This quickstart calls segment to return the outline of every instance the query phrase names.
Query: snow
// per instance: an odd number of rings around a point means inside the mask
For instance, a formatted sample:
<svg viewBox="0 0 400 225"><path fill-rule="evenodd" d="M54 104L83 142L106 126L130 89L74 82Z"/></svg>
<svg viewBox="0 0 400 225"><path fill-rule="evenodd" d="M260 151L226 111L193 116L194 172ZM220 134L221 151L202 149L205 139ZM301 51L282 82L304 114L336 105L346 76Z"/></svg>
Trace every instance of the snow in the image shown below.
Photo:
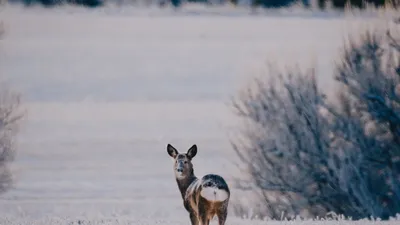
<svg viewBox="0 0 400 225"><path fill-rule="evenodd" d="M371 17L340 17L327 13L326 17L306 13L265 16L251 16L243 10L224 10L220 12L192 9L180 12L152 9L106 9L90 10L67 7L46 10L39 8L28 9L8 5L1 11L0 19L4 20L6 35L0 43L0 71L14 87L21 91L27 112L18 141L18 154L13 166L16 183L14 189L0 196L0 224L80 224L146 224L189 224L189 217L184 209L174 176L172 163L165 146L170 143L183 151L195 144L199 146L198 154L193 161L196 175L201 177L207 173L217 173L225 177L232 189L232 198L244 196L233 185L232 179L238 172L232 163L234 156L229 141L236 121L228 106L229 98L252 76L259 73L267 60L282 64L299 63L306 66L316 62L318 70L325 71L319 80L326 90L330 90L330 69L341 45L343 35L358 26L370 23ZM229 224L245 225L250 222L229 214ZM251 225L266 223L252 220ZM329 222L335 225L347 222ZM316 222L303 222L310 225ZM282 224L290 222L271 222Z"/></svg>

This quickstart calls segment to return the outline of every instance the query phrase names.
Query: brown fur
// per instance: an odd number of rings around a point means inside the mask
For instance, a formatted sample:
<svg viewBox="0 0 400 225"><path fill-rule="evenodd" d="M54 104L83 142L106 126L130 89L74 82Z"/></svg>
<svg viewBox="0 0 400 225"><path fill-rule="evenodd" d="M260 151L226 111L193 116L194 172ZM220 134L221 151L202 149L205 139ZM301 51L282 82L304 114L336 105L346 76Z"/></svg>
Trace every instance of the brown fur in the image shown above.
<svg viewBox="0 0 400 225"><path fill-rule="evenodd" d="M174 158L174 167L175 171L179 168L182 169L182 174L175 172L177 183L183 200L184 208L188 211L192 225L209 225L210 220L212 220L214 216L217 216L220 225L224 225L227 217L227 210L229 199L229 194L227 199L221 202L215 202L207 200L200 195L202 189L203 181L198 179L194 174L193 165L191 161L193 157L197 154L197 146L193 145L186 154L179 153L172 145L168 144L167 149L169 155ZM226 191L229 193L229 189L226 185Z"/></svg>

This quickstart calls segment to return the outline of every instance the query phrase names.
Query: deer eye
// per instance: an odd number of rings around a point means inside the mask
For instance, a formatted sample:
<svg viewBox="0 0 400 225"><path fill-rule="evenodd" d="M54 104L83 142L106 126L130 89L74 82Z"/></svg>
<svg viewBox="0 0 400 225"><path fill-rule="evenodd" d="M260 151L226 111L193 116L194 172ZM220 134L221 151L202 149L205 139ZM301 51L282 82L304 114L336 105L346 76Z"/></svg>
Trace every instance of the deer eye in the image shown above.
<svg viewBox="0 0 400 225"><path fill-rule="evenodd" d="M187 164L187 161L184 161L185 164Z"/></svg>

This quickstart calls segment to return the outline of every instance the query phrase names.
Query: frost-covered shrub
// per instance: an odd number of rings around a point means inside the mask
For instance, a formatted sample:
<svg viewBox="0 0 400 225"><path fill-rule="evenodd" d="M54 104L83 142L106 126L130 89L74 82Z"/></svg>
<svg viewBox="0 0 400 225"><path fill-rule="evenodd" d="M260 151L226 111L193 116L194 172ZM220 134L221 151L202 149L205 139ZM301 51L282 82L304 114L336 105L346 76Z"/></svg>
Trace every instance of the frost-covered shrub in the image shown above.
<svg viewBox="0 0 400 225"><path fill-rule="evenodd" d="M340 150L344 152L343 163L335 166L336 172L345 174L341 181L346 184L344 189L353 200L356 213L362 215L372 215L377 217L386 218L400 212L400 60L400 45L390 33L384 35L377 32L366 32L359 42L352 41L343 53L343 59L337 67L336 80L342 85L340 97L340 114L337 118L333 131Z"/></svg>
<svg viewBox="0 0 400 225"><path fill-rule="evenodd" d="M19 95L8 90L2 85L0 92L0 192L6 191L12 183L12 178L8 167L8 163L12 161L14 156L15 150L15 140L14 138L17 133L18 129L18 123L22 116L20 112L20 101Z"/></svg>
<svg viewBox="0 0 400 225"><path fill-rule="evenodd" d="M254 85L240 95L234 103L236 111L240 117L244 118L247 125L243 131L240 139L246 138L244 142L234 142L234 148L242 161L246 165L251 178L257 188L261 189L262 198L268 206L268 216L277 219L281 218L281 213L285 211L285 216L301 214L303 209L319 210L317 206L324 200L324 193L329 186L328 181L329 173L328 169L329 147L330 138L328 121L320 115L321 107L324 101L324 95L318 90L316 80L312 71L302 72L296 69L291 69L287 75L271 70L267 79L257 79Z"/></svg>
<svg viewBox="0 0 400 225"><path fill-rule="evenodd" d="M313 70L303 72L295 68L283 73L271 70L265 77L259 78L235 99L233 105L236 112L246 123L240 137L232 142L233 146L266 206L265 212L260 212L259 218L266 216L276 219L298 215L309 216L325 216L329 211L356 219L373 216L386 219L400 212L400 46L398 41L390 35L381 35L377 32L366 32L359 41L352 41L344 50L341 62L337 65L336 80L341 84L337 104L329 103L318 87Z"/></svg>
<svg viewBox="0 0 400 225"><path fill-rule="evenodd" d="M18 131L18 126L21 119L22 119L23 113L20 106L20 94L11 90L4 82L0 81L0 193L6 191L12 184L12 177L9 168L9 163L13 160L15 151L15 136ZM1 50L1 38L0 40L0 52ZM1 79L3 77L0 73ZM0 64L1 67L1 61Z"/></svg>

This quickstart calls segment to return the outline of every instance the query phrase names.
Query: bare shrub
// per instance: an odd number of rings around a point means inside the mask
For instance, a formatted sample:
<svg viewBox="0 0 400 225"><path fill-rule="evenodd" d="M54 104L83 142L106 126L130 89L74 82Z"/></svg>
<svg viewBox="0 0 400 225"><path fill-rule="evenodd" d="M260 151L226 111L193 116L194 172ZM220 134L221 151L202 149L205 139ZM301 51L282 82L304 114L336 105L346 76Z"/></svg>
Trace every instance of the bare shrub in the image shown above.
<svg viewBox="0 0 400 225"><path fill-rule="evenodd" d="M287 75L271 70L266 80L256 79L255 85L242 94L234 103L236 111L240 117L245 118L248 125L242 134L245 141L238 143L233 143L234 148L242 161L248 166L248 171L257 188L261 189L262 198L268 206L268 216L274 219L280 219L283 212L288 217L301 214L303 209L308 209L318 215L320 210L318 206L326 200L325 193L331 191L328 182L329 172L328 168L329 150L329 127L325 118L320 116L321 107L325 97L318 89L313 71L301 72L296 69L291 69Z"/></svg>
<svg viewBox="0 0 400 225"><path fill-rule="evenodd" d="M10 188L12 184L12 175L9 169L9 163L14 160L15 150L15 139L14 139L17 134L20 120L21 120L24 114L21 109L20 98L20 94L10 89L6 83L0 80L0 193L4 192Z"/></svg>
<svg viewBox="0 0 400 225"><path fill-rule="evenodd" d="M342 86L339 92L338 105L334 105L326 100L325 96L318 88L313 70L302 72L296 68L284 73L271 70L265 78L255 79L254 86L250 86L233 101L234 110L246 123L239 139L232 141L233 148L241 160L267 207L258 217L269 217L274 219L289 218L299 215L307 217L322 217L331 212L355 219L365 218L371 216L386 219L400 212L400 56L400 46L392 35L381 35L377 32L366 32L359 41L352 40L344 50L342 60L337 66L336 79Z"/></svg>
<svg viewBox="0 0 400 225"><path fill-rule="evenodd" d="M343 188L354 200L354 208L359 215L387 218L400 212L400 95L396 92L400 85L400 45L390 33L384 34L377 32L366 32L359 41L352 41L344 51L342 61L337 67L336 79L342 86L340 97L340 111L341 116L337 116L334 131L336 138L341 150L345 152L344 165L333 167L339 172L347 174L342 179L347 185Z"/></svg>

